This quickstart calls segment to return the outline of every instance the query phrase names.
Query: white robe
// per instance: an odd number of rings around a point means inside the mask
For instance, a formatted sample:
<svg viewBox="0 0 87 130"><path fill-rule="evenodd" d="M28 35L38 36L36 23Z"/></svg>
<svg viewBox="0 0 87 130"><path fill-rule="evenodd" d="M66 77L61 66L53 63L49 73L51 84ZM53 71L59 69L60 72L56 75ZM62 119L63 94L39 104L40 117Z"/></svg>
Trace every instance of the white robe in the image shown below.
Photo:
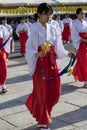
<svg viewBox="0 0 87 130"><path fill-rule="evenodd" d="M56 20L59 25L61 32L62 34L64 27L62 20Z"/></svg>
<svg viewBox="0 0 87 130"><path fill-rule="evenodd" d="M59 31L57 32L61 34L61 30L59 26L59 25L56 20L52 20L47 23L50 24L55 27L55 28Z"/></svg>
<svg viewBox="0 0 87 130"><path fill-rule="evenodd" d="M26 22L28 25L30 32L32 28L32 23L30 22Z"/></svg>
<svg viewBox="0 0 87 130"><path fill-rule="evenodd" d="M7 27L8 32L12 34L13 33L13 29L12 29L11 25L7 24L5 24L6 29Z"/></svg>
<svg viewBox="0 0 87 130"><path fill-rule="evenodd" d="M3 43L6 42L7 39L9 38L10 34L5 26L1 25L0 28L0 29L2 33L1 39L2 38L3 39ZM8 40L4 47L5 51L8 53L10 53L10 41Z"/></svg>
<svg viewBox="0 0 87 130"><path fill-rule="evenodd" d="M71 29L72 29L72 19L70 18L65 18L62 20L63 24L68 23Z"/></svg>
<svg viewBox="0 0 87 130"><path fill-rule="evenodd" d="M19 23L17 26L16 30L16 34L17 34L19 38L19 32L25 30L28 36L30 35L30 30L27 23Z"/></svg>
<svg viewBox="0 0 87 130"><path fill-rule="evenodd" d="M13 31L12 26L6 23L5 26L7 29L9 33L9 35L12 35L13 33ZM9 45L10 43L10 53L12 51L11 48L12 44L11 46L13 38L14 37L11 36L8 41L9 43L10 41Z"/></svg>
<svg viewBox="0 0 87 130"><path fill-rule="evenodd" d="M57 56L57 58L62 58L68 55L69 52L66 50L65 49L62 43L61 36L59 32L57 32L59 31L55 29L52 25L46 24L46 29L43 25L42 27L42 24L38 22L35 27L35 28L32 29L29 39L27 40L26 47L26 54L25 56L28 64L29 72L30 75L33 75L35 71L37 59L36 54L38 51L38 47L42 45L45 41L49 41L52 45L54 45L55 52Z"/></svg>
<svg viewBox="0 0 87 130"><path fill-rule="evenodd" d="M82 21L82 22L77 19L72 23L72 27L71 36L72 42L75 49L78 50L79 48L81 38L79 34L81 32L87 32L87 22L86 21Z"/></svg>

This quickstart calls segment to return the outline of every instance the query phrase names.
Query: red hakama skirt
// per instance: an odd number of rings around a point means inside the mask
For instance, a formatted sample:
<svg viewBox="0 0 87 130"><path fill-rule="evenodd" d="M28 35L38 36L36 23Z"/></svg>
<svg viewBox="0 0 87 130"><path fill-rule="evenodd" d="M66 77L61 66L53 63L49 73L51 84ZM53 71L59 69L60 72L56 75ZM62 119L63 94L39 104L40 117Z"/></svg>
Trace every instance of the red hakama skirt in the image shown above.
<svg viewBox="0 0 87 130"><path fill-rule="evenodd" d="M65 22L64 27L62 34L62 40L65 41L70 41L71 37L71 31L70 27L68 23L66 23Z"/></svg>
<svg viewBox="0 0 87 130"><path fill-rule="evenodd" d="M44 57L40 58L38 58L35 72L33 76L33 90L31 94L29 96L26 102L26 105L28 109L33 116L34 117L35 117L37 122L39 123L37 124L49 124L50 122L50 118L52 109L54 105L58 102L60 95L60 78L58 77L56 78L55 77L58 75L58 71L55 60L56 59L56 55L54 53L54 48L55 47L51 46L51 50L48 52L47 53ZM51 80L47 80L51 77L54 77L55 79ZM39 46L39 51L41 51L41 49Z"/></svg>
<svg viewBox="0 0 87 130"><path fill-rule="evenodd" d="M80 46L77 52L77 60L73 70L73 73L72 74L74 75L75 79L81 81L81 82L86 81L87 81L87 43L83 42L82 43L81 41ZM86 38L87 40L87 33L80 33L81 38Z"/></svg>
<svg viewBox="0 0 87 130"><path fill-rule="evenodd" d="M24 33L20 33L19 36L20 43L21 49L21 54L25 54L26 52L25 53L25 48L28 37L26 32L22 32Z"/></svg>
<svg viewBox="0 0 87 130"><path fill-rule="evenodd" d="M5 52L4 48L0 49L0 85L1 85L5 84L7 75L7 63L8 53ZM4 39L0 38L0 46L3 44L3 40Z"/></svg>

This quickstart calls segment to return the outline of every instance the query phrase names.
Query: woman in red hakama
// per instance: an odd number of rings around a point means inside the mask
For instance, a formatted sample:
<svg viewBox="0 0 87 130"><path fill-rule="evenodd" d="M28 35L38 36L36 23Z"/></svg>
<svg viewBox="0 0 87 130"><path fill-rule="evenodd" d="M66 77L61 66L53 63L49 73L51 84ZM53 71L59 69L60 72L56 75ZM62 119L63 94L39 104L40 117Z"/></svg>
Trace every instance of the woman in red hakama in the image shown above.
<svg viewBox="0 0 87 130"><path fill-rule="evenodd" d="M7 92L8 90L5 85L6 81L7 73L7 62L8 54L3 47L1 50L0 48L0 85L3 93ZM1 47L3 43L3 39L1 38L0 38L0 45Z"/></svg>
<svg viewBox="0 0 87 130"><path fill-rule="evenodd" d="M30 28L29 28L27 23L25 23L25 18L23 17L20 18L20 23L17 25L16 32L19 38L20 43L21 53L22 54L24 55L26 53L25 50L26 46L25 48L27 40L30 33Z"/></svg>
<svg viewBox="0 0 87 130"><path fill-rule="evenodd" d="M62 21L64 26L62 34L62 40L65 42L70 42L71 38L71 33L72 23L72 19L68 17L70 16L67 14L65 14L65 17Z"/></svg>
<svg viewBox="0 0 87 130"><path fill-rule="evenodd" d="M87 81L87 46L86 42L82 41L80 42L80 46L77 52L77 61L75 66L73 70L73 74L76 80L78 80L82 82L83 81ZM80 33L79 34L82 39L87 39L87 33L83 32L82 32Z"/></svg>
<svg viewBox="0 0 87 130"><path fill-rule="evenodd" d="M65 23L64 26L64 28L62 34L62 40L65 41L70 41L71 37L71 29L69 25L69 23Z"/></svg>
<svg viewBox="0 0 87 130"><path fill-rule="evenodd" d="M86 21L83 20L84 16L85 15L83 10L82 8L78 8L76 11L77 19L73 22L72 29L72 36L71 34L72 38L73 44L76 50L77 54L77 60L75 65L73 69L73 73L72 73L75 79L81 82L84 82L84 87L87 87L87 25Z"/></svg>
<svg viewBox="0 0 87 130"><path fill-rule="evenodd" d="M27 42L26 47L26 59L28 64L29 70L29 75L30 73L33 77L33 90L31 94L29 96L26 102L26 105L28 109L32 115L36 120L40 129L41 130L50 130L48 127L51 121L51 114L53 107L59 100L61 88L60 81L60 77L57 77L57 76L59 72L56 62L56 59L65 57L66 56L72 56L72 53L70 53L66 50L64 48L62 44L61 33L59 33L57 29L53 26L50 24L48 24L48 22L53 12L52 7L46 3L43 3L39 5L37 11L39 17L39 21L31 31L31 33L30 37Z"/></svg>

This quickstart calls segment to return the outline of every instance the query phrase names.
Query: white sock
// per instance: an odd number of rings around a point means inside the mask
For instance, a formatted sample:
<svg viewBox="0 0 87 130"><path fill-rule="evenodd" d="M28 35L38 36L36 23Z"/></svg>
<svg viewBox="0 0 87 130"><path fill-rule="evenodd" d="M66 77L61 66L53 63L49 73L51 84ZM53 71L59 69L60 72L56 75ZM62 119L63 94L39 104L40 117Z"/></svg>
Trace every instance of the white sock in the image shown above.
<svg viewBox="0 0 87 130"><path fill-rule="evenodd" d="M6 85L1 85L1 89L6 89Z"/></svg>

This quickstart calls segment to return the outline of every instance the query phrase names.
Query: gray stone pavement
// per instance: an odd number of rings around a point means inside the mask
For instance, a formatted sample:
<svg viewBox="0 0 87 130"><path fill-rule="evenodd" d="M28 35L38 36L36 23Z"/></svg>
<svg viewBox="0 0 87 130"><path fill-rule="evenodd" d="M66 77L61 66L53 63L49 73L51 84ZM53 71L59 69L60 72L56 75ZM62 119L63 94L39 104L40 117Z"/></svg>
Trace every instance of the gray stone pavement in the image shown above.
<svg viewBox="0 0 87 130"><path fill-rule="evenodd" d="M19 50L19 46L16 45L18 45L16 42L15 52L11 54L10 58L8 62L8 72L7 87L9 88L9 92L5 94L0 94L0 130L38 130L37 125L34 118L31 116L27 109L25 105L25 102L29 94L31 93L32 89L32 81L28 74L28 70L26 62L24 57L20 55ZM83 88L83 83L77 82L75 82L74 78L71 76L67 76L67 74L66 74L61 77L62 87L60 100L58 104L56 104L52 112L52 123L49 127L53 130L87 130L87 89ZM69 61L69 57L62 59L62 67L65 67ZM67 50L72 50L71 44L66 44L65 47L69 49Z"/></svg>

